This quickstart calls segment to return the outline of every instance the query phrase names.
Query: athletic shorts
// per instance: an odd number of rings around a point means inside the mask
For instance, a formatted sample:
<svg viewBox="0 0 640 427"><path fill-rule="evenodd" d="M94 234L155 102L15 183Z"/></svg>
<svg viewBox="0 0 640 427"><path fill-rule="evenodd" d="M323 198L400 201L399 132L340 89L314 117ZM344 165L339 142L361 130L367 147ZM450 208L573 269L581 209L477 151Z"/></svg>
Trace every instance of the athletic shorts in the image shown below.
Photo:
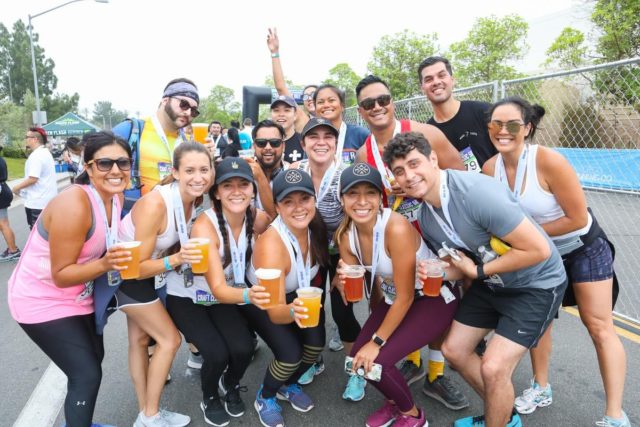
<svg viewBox="0 0 640 427"><path fill-rule="evenodd" d="M151 303L159 299L155 289L154 277L146 279L140 280L125 280L120 285L115 295L118 308L134 305L142 305Z"/></svg>
<svg viewBox="0 0 640 427"><path fill-rule="evenodd" d="M6 208L2 208L4 209L0 209L0 220L8 219L8 209Z"/></svg>
<svg viewBox="0 0 640 427"><path fill-rule="evenodd" d="M567 283L550 289L524 288L491 288L483 283L474 283L461 301L457 312L455 316L455 320L465 325L477 328L494 329L496 333L527 348L534 347L552 320L559 308Z"/></svg>
<svg viewBox="0 0 640 427"><path fill-rule="evenodd" d="M588 245L581 248L575 254L571 254L566 258L565 267L572 283L586 283L606 280L613 277L613 257L612 252L608 243L604 238L599 237Z"/></svg>

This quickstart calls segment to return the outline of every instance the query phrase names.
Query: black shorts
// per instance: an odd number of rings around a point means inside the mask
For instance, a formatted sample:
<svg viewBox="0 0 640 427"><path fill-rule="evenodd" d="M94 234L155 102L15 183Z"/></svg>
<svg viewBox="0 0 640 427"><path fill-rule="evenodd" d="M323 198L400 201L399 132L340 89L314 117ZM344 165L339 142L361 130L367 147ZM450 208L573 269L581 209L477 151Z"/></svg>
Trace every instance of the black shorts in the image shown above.
<svg viewBox="0 0 640 427"><path fill-rule="evenodd" d="M134 305L142 305L151 303L159 299L155 289L155 282L153 277L141 280L126 280L121 283L115 295L118 308Z"/></svg>
<svg viewBox="0 0 640 427"><path fill-rule="evenodd" d="M483 283L474 283L462 300L455 316L455 320L465 325L478 328L495 329L496 333L527 348L534 347L552 320L559 308L567 283L550 289L522 288L493 288L493 290Z"/></svg>

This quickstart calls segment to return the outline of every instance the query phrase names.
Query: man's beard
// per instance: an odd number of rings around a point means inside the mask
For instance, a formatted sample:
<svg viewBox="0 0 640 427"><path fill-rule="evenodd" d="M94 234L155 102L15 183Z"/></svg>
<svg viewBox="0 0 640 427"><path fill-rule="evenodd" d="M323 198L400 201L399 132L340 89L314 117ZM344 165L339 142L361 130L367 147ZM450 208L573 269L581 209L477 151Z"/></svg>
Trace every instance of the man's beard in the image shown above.
<svg viewBox="0 0 640 427"><path fill-rule="evenodd" d="M173 124L178 128L180 128L186 126L192 122L187 118L187 122L184 126L180 126L177 124L177 120L182 117L174 111L171 106L170 103L166 103L164 108L165 112Z"/></svg>
<svg viewBox="0 0 640 427"><path fill-rule="evenodd" d="M263 169L269 169L274 168L279 165L282 159L282 155L278 156L278 155L274 153L273 157L273 161L268 164L263 161L263 157L258 158L258 161Z"/></svg>

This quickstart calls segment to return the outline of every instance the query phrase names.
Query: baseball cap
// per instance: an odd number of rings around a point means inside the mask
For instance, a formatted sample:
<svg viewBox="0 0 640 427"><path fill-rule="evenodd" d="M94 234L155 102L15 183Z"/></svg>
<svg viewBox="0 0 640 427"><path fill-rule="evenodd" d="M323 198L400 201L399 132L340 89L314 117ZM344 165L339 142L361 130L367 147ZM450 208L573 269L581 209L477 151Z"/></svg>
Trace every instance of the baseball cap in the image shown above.
<svg viewBox="0 0 640 427"><path fill-rule="evenodd" d="M218 184L234 177L242 178L253 183L254 177L251 168L247 162L243 159L238 157L227 157L218 164L216 168L216 173L215 184Z"/></svg>
<svg viewBox="0 0 640 427"><path fill-rule="evenodd" d="M339 130L327 119L314 117L309 120L305 125L300 136L303 140L307 133L313 129L320 126L325 126L329 128L337 138L339 134Z"/></svg>
<svg viewBox="0 0 640 427"><path fill-rule="evenodd" d="M295 100L291 97L290 96L280 95L271 103L270 109L273 109L276 105L276 104L281 102L286 104L291 107L296 108L297 108L297 104Z"/></svg>
<svg viewBox="0 0 640 427"><path fill-rule="evenodd" d="M315 189L310 175L305 172L298 169L289 169L280 173L279 173L273 181L273 192L276 202L280 202L281 200L292 192L301 191L311 195L315 196Z"/></svg>
<svg viewBox="0 0 640 427"><path fill-rule="evenodd" d="M340 194L343 194L356 184L363 183L367 183L372 185L378 189L381 193L383 190L383 184L379 171L366 163L358 162L343 170L340 179L341 185L340 190Z"/></svg>

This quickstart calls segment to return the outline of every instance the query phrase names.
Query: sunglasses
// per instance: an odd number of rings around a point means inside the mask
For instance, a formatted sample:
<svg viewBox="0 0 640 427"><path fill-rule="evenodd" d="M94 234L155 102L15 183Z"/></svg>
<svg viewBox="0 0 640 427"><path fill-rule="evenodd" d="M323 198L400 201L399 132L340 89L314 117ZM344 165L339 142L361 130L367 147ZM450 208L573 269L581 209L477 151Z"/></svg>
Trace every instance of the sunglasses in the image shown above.
<svg viewBox="0 0 640 427"><path fill-rule="evenodd" d="M268 139L260 138L254 140L255 145L259 148L265 148L268 143L272 148L278 148L283 142L283 140L274 138L275 139Z"/></svg>
<svg viewBox="0 0 640 427"><path fill-rule="evenodd" d="M498 120L493 120L488 123L488 127L490 131L494 133L498 133L504 128L506 128L507 132L512 135L517 135L526 124L516 121L502 122Z"/></svg>
<svg viewBox="0 0 640 427"><path fill-rule="evenodd" d="M316 92L313 92L309 93L303 94L302 98L304 102L305 101L312 100L315 93Z"/></svg>
<svg viewBox="0 0 640 427"><path fill-rule="evenodd" d="M132 164L130 158L121 157L116 159L104 158L90 160L87 165L95 164L98 170L104 172L109 172L112 168L115 163L121 171L130 171Z"/></svg>
<svg viewBox="0 0 640 427"><path fill-rule="evenodd" d="M385 107L390 104L392 97L388 94L384 94L386 95L381 95L376 98L366 98L360 101L359 104L360 107L367 111L373 109L376 103L377 102L380 107Z"/></svg>
<svg viewBox="0 0 640 427"><path fill-rule="evenodd" d="M191 116L194 118L198 117L200 114L199 110L195 107L190 105L188 101L178 98L172 97L170 98L179 100L179 108L183 111L191 110Z"/></svg>

